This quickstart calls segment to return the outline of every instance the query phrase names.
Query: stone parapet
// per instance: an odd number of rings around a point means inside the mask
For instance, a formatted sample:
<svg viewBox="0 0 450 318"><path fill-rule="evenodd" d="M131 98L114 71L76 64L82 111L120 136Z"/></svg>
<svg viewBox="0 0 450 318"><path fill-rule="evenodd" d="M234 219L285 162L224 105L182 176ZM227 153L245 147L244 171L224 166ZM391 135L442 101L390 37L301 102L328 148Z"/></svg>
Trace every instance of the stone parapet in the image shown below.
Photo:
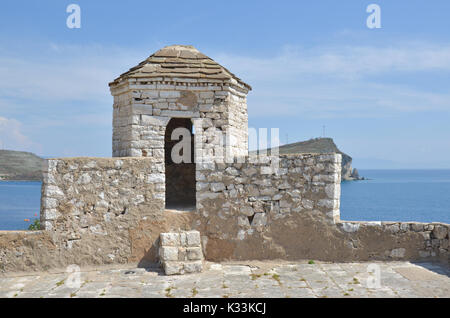
<svg viewBox="0 0 450 318"><path fill-rule="evenodd" d="M344 233L350 247L355 250L364 246L368 252L367 256L378 259L397 260L401 259L418 260L432 258L448 261L450 256L449 239L450 225L442 223L397 222L375 222L353 221L342 221L337 224L338 228Z"/></svg>
<svg viewBox="0 0 450 318"><path fill-rule="evenodd" d="M304 227L302 219L312 217L325 226L332 227L339 219L341 154L299 154L292 155L238 158L232 163L211 163L197 164L197 217L199 221L198 229L207 236L206 257L216 260L233 259L243 259L286 258L286 250L298 244L295 233L288 234L294 228ZM277 237L284 233L278 242Z"/></svg>
<svg viewBox="0 0 450 318"><path fill-rule="evenodd" d="M83 265L139 262L143 260L156 261L156 256L149 252L156 243L160 232L166 228L164 211L165 205L164 165L152 158L66 158L62 159L49 159L43 175L40 218L42 231L26 231L0 232L0 270L39 270L55 267L62 267L71 264Z"/></svg>

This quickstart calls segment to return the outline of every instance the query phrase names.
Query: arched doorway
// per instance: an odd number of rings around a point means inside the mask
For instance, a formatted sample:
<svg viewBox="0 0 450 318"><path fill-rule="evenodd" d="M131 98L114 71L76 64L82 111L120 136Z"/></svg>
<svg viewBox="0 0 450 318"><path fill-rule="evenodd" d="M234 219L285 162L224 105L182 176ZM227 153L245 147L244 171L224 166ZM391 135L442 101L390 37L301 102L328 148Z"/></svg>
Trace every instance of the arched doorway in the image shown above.
<svg viewBox="0 0 450 318"><path fill-rule="evenodd" d="M190 211L195 209L196 201L196 187L195 174L194 151L194 136L192 130L193 126L190 118L173 118L167 123L165 134L165 165L166 199L166 209L185 211Z"/></svg>

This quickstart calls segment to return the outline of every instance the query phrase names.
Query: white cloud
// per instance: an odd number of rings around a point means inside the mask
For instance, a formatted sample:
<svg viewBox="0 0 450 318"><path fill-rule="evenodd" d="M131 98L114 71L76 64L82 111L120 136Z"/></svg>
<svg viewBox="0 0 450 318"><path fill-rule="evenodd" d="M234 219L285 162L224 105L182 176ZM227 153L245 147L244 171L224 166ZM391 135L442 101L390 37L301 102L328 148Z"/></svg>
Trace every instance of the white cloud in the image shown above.
<svg viewBox="0 0 450 318"><path fill-rule="evenodd" d="M267 75L269 80L272 76L288 78L295 77L300 74L334 76L340 78L352 78L389 72L450 71L450 45L440 45L420 43L413 43L387 47L351 46L337 46L333 47L321 46L307 49L296 46L285 46L277 56L270 58L257 58L226 54L217 54L217 59L227 65L235 65L234 70L237 66L242 73L246 74L252 79L261 79L258 75L262 72Z"/></svg>
<svg viewBox="0 0 450 318"><path fill-rule="evenodd" d="M42 151L41 145L35 143L28 137L22 132L22 124L18 121L14 119L10 119L2 117L0 117L0 148L2 149L15 150L37 152L38 153Z"/></svg>
<svg viewBox="0 0 450 318"><path fill-rule="evenodd" d="M449 111L450 94L437 92L425 87L415 88L408 84L409 78L420 78L420 74L434 72L448 74L450 70L450 45L443 45L424 43L398 43L383 47L359 46L318 46L310 48L287 46L281 49L278 55L270 57L250 57L237 54L219 53L211 56L254 87L249 96L250 116L295 115L307 117L382 117L403 112L436 110ZM112 99L107 84L120 74L138 63L158 48L132 49L100 46L60 45L51 43L36 57L26 58L3 54L0 59L0 100L20 99L19 104L41 103L42 107L47 107L46 114L50 113L55 103L61 107L66 106L68 102L79 101L92 103L93 110L100 105L111 104ZM94 117L103 118L104 123L110 121L110 117L97 112L70 115L72 120L90 121ZM393 76L401 79L395 84L387 84L381 77L388 79ZM11 106L0 106L12 116ZM58 123L58 119L45 118L44 122ZM60 126L65 119L61 118Z"/></svg>
<svg viewBox="0 0 450 318"><path fill-rule="evenodd" d="M257 58L225 54L217 54L216 59L254 87L249 97L249 113L254 116L285 115L299 115L311 117L382 117L405 112L430 111L450 111L450 94L437 92L429 87L414 88L410 83L412 78L420 80L421 74L450 74L450 45L443 46L420 43L415 43L386 47L363 47L355 46L302 48L294 47L285 47L278 56L267 58ZM396 84L387 84L392 77L396 77Z"/></svg>
<svg viewBox="0 0 450 318"><path fill-rule="evenodd" d="M0 56L0 96L5 97L44 101L82 101L103 102L111 100L108 83L146 57L142 52L124 49L98 46L76 46L51 44L37 55L30 57L15 57L10 54Z"/></svg>

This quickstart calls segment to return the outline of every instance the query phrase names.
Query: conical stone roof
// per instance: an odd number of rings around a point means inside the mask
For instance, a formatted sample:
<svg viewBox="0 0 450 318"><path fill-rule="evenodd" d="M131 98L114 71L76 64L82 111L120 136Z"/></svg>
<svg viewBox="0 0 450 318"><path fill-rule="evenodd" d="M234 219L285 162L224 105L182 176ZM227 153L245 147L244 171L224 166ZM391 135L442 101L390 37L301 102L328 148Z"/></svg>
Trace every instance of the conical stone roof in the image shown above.
<svg viewBox="0 0 450 318"><path fill-rule="evenodd" d="M164 78L164 80L177 78L182 79L184 78L210 80L215 83L218 80L243 87L251 91L251 86L245 83L225 68L207 56L200 52L192 46L180 45L171 45L163 48L152 55L145 60L121 75L108 85L116 85L123 80L130 78Z"/></svg>

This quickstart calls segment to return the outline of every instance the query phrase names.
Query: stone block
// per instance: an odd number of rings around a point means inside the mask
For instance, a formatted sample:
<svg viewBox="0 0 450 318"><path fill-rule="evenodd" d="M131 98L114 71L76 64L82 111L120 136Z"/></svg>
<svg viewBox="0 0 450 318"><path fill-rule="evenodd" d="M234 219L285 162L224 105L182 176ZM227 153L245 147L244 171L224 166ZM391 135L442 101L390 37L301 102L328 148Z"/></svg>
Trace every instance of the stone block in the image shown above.
<svg viewBox="0 0 450 318"><path fill-rule="evenodd" d="M161 245L164 246L179 246L180 244L180 234L178 233L161 233L160 236Z"/></svg>
<svg viewBox="0 0 450 318"><path fill-rule="evenodd" d="M53 220L57 219L60 215L60 213L55 209L46 209L44 215L45 220Z"/></svg>
<svg viewBox="0 0 450 318"><path fill-rule="evenodd" d="M167 275L184 274L186 273L201 272L203 267L202 261L203 257L201 243L200 233L197 231L183 231L178 233L160 233L160 240L161 245L160 250L160 256L164 270ZM173 246L164 246L164 244L169 244Z"/></svg>
<svg viewBox="0 0 450 318"><path fill-rule="evenodd" d="M202 251L201 247L190 247L186 249L187 255L187 259L192 261L197 260L201 260L202 258Z"/></svg>
<svg viewBox="0 0 450 318"><path fill-rule="evenodd" d="M183 267L185 273L197 273L202 272L203 268L203 264L202 261L193 261L191 262L184 262Z"/></svg>
<svg viewBox="0 0 450 318"><path fill-rule="evenodd" d="M178 91L161 91L160 93L160 97L163 98L176 98L180 97L180 92Z"/></svg>
<svg viewBox="0 0 450 318"><path fill-rule="evenodd" d="M180 246L186 247L187 245L187 243L186 232L181 232L179 233L180 237Z"/></svg>
<svg viewBox="0 0 450 318"><path fill-rule="evenodd" d="M178 261L178 247L170 246L161 246L160 249L160 255L161 259L163 262L172 261Z"/></svg>
<svg viewBox="0 0 450 318"><path fill-rule="evenodd" d="M245 216L239 216L238 219L238 226L243 227L250 227L249 218Z"/></svg>
<svg viewBox="0 0 450 318"><path fill-rule="evenodd" d="M386 226L386 230L389 232L394 234L399 232L400 231L400 227L399 224L391 224L393 225Z"/></svg>
<svg viewBox="0 0 450 318"><path fill-rule="evenodd" d="M211 191L215 192L219 192L225 190L225 185L222 183L211 183L210 187L211 189Z"/></svg>
<svg viewBox="0 0 450 318"><path fill-rule="evenodd" d="M45 209L56 209L58 205L58 201L56 199L47 197L43 197L42 200L42 204Z"/></svg>
<svg viewBox="0 0 450 318"><path fill-rule="evenodd" d="M408 231L410 226L408 223L400 223L400 230L406 232L404 231Z"/></svg>
<svg viewBox="0 0 450 318"><path fill-rule="evenodd" d="M424 240L430 240L431 236L430 234L432 233L428 231L425 232L422 232L422 237L423 235Z"/></svg>
<svg viewBox="0 0 450 318"><path fill-rule="evenodd" d="M360 223L355 223L345 222L347 223L342 223L342 228L345 232L350 233L356 232L358 231L360 227Z"/></svg>
<svg viewBox="0 0 450 318"><path fill-rule="evenodd" d="M267 217L265 213L255 213L254 217L251 224L253 226L257 226L255 227L261 226L265 226L267 223Z"/></svg>
<svg viewBox="0 0 450 318"><path fill-rule="evenodd" d="M438 248L440 245L440 240L438 239L432 239L431 242L433 248Z"/></svg>
<svg viewBox="0 0 450 318"><path fill-rule="evenodd" d="M182 262L174 261L168 261L163 263L163 268L166 275L173 275L182 274L184 273L183 264Z"/></svg>
<svg viewBox="0 0 450 318"><path fill-rule="evenodd" d="M178 250L178 261L184 261L188 260L187 251L187 249L183 247L179 247Z"/></svg>
<svg viewBox="0 0 450 318"><path fill-rule="evenodd" d="M187 233L186 231L186 236L187 246L199 246L201 245L200 234L198 231L188 231Z"/></svg>
<svg viewBox="0 0 450 318"><path fill-rule="evenodd" d="M447 228L441 225L436 225L433 230L432 233L434 237L434 238L439 239L445 239L447 236L448 231Z"/></svg>
<svg viewBox="0 0 450 318"><path fill-rule="evenodd" d="M164 183L165 181L165 175L160 173L156 173L154 174L150 174L147 179L147 183Z"/></svg>
<svg viewBox="0 0 450 318"><path fill-rule="evenodd" d="M403 258L405 256L405 252L406 252L405 248L396 248L398 249L393 249L390 253L390 257L395 258Z"/></svg>
<svg viewBox="0 0 450 318"><path fill-rule="evenodd" d="M255 212L253 208L249 206L245 205L240 207L240 213L241 213L247 216L251 216L255 214Z"/></svg>
<svg viewBox="0 0 450 318"><path fill-rule="evenodd" d="M53 185L49 185L45 188L45 192L46 196L54 198L57 198L64 197L64 194L58 186Z"/></svg>

